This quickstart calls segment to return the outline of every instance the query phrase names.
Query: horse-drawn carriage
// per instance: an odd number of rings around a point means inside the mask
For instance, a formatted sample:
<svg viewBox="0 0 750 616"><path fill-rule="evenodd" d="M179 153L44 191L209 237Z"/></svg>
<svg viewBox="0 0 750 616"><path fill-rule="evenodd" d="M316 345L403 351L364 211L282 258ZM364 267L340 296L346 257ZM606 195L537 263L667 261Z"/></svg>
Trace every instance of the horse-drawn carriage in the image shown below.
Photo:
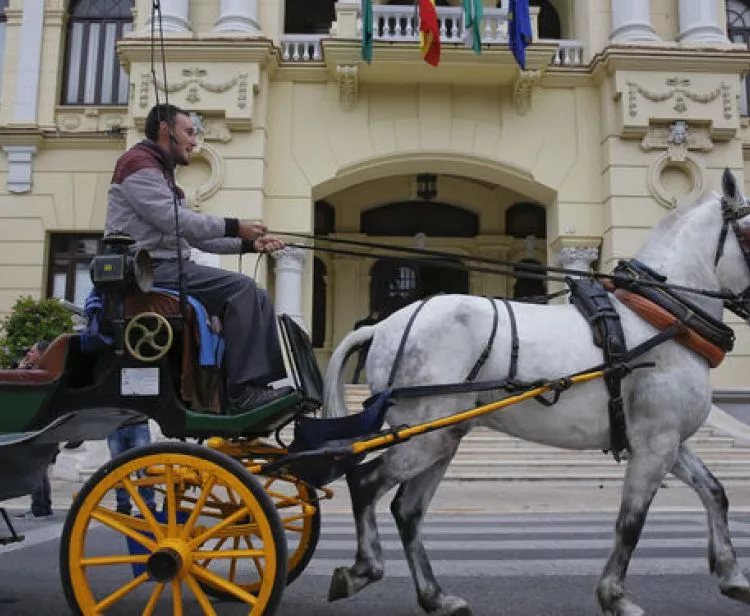
<svg viewBox="0 0 750 616"><path fill-rule="evenodd" d="M201 307L178 294L150 289L145 255L130 255L128 238L109 237L91 266L95 289L87 332L58 337L44 354L37 370L0 372L0 501L29 493L39 481L60 442L103 439L117 427L136 418L151 418L171 440L128 451L103 465L75 496L61 538L60 571L67 602L75 614L102 614L124 599L147 615L169 599L177 615L187 593L193 596L205 614L218 613L212 597L243 602L253 616L274 614L286 585L302 573L314 553L320 530L320 502L331 494L325 485L346 473L358 534L357 563L334 571L329 600L350 596L384 576L374 511L376 501L393 487L400 486L391 506L413 574L420 606L432 615L469 616L467 601L444 593L432 573L419 529L428 505L462 437L478 423L531 440L569 448L627 450L627 467L613 553L596 588L603 612L619 616L644 614L625 594L624 577L651 501L666 473L671 472L696 491L708 513L709 563L724 594L750 604L750 584L737 563L727 524L727 500L721 485L685 443L705 419L710 407L709 370L731 345L734 334L720 322L724 306L750 318L750 229L744 219L750 212L730 173L724 174L724 194L684 208L666 217L624 274L608 277L613 297L598 289L575 301L588 305L590 323L617 325L620 341L608 325L592 332L578 305L538 306L452 295L408 306L377 325L352 331L333 353L324 384L305 332L285 315L278 320L294 391L268 405L241 412L228 412L221 388L221 370L200 352L218 348ZM375 395L360 414L346 416L340 384L346 358L369 344L368 382ZM135 504L134 516L116 510L118 490ZM294 422L295 438L288 446L279 441L279 430ZM656 307L644 317L634 311L646 295ZM368 452L386 448L384 455L363 461ZM20 539L5 515L12 541ZM700 297L694 304L683 299L686 292ZM464 381L455 382L456 373L469 373ZM326 418L309 416L324 407Z"/></svg>

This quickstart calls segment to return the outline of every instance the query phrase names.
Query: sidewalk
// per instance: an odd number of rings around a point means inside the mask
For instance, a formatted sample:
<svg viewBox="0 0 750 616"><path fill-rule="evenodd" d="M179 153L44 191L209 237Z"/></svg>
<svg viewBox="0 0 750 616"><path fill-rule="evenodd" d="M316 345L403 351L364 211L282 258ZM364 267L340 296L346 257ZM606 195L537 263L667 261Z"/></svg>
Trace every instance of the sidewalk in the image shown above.
<svg viewBox="0 0 750 616"><path fill-rule="evenodd" d="M620 497L620 487L614 484L602 486L571 483L520 482L516 483L490 481L447 481L442 483L429 509L434 514L560 513L615 512L619 509ZM660 489L651 507L652 511L670 512L703 511L702 506L694 492L686 487L679 486ZM331 500L323 501L322 507L323 513L349 513L351 510L347 485L342 479L330 485L335 494ZM82 484L56 479L52 479L53 508L58 511L69 509L73 494L81 488ZM730 512L750 513L750 488L744 484L724 484L730 504ZM3 505L10 511L24 510L29 508L29 497L7 500ZM386 513L395 492L391 491L378 504L378 511Z"/></svg>

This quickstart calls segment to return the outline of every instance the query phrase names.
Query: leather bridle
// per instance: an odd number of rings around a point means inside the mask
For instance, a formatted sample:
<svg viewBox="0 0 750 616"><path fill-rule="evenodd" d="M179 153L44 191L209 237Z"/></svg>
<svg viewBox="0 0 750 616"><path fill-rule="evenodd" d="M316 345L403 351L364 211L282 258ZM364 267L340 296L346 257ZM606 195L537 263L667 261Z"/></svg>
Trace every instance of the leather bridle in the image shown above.
<svg viewBox="0 0 750 616"><path fill-rule="evenodd" d="M735 208L729 205L726 199L722 198L722 206L723 222L714 262L715 268L723 254L728 232L731 227L737 240L749 272L750 272L750 229L743 231L739 224L738 220L750 214L750 206ZM750 320L750 284L745 290L738 294L731 293L723 300L726 308L744 320Z"/></svg>

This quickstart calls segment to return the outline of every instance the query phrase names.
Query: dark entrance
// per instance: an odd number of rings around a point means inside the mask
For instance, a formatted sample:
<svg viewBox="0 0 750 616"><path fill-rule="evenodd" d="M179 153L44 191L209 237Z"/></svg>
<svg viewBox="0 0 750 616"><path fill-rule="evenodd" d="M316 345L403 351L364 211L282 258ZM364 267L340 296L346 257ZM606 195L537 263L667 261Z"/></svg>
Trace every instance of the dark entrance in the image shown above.
<svg viewBox="0 0 750 616"><path fill-rule="evenodd" d="M455 293L464 294L469 292L469 272L462 268L460 262L428 259L400 260L383 259L375 263L371 272L371 296L370 300L371 310L379 310L381 318L417 300L442 293L447 294Z"/></svg>

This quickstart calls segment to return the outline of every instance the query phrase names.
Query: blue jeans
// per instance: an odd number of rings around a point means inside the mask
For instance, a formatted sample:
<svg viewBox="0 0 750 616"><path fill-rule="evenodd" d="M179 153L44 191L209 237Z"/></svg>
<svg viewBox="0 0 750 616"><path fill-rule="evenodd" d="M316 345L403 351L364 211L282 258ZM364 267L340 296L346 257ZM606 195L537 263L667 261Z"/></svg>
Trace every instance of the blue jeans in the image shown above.
<svg viewBox="0 0 750 616"><path fill-rule="evenodd" d="M148 423L122 426L113 432L107 437L107 441L111 457L113 458L131 449L144 446L151 442L150 433ZM116 488L117 511L121 513L130 514L132 507L129 493L123 488ZM153 487L139 487L138 489L148 508L155 512L156 506Z"/></svg>

